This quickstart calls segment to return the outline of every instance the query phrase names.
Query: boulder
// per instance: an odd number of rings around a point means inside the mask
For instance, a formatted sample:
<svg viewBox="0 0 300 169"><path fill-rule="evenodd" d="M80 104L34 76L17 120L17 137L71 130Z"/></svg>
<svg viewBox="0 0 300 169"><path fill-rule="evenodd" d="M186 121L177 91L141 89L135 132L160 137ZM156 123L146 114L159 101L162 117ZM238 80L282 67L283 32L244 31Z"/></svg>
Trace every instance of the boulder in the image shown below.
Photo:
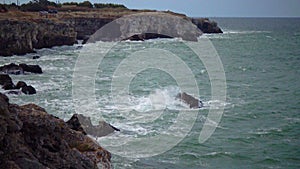
<svg viewBox="0 0 300 169"><path fill-rule="evenodd" d="M18 81L15 87L17 89L22 89L20 88L24 87L28 85L23 81Z"/></svg>
<svg viewBox="0 0 300 169"><path fill-rule="evenodd" d="M30 85L29 86L25 86L21 88L21 90L24 94L29 95L36 94L36 92L35 88Z"/></svg>
<svg viewBox="0 0 300 169"><path fill-rule="evenodd" d="M42 108L34 104L30 104L21 106L9 103L9 99L4 95L0 93L0 168L24 168L28 169L32 168L48 169L61 168L94 169L98 168L97 163L102 163L102 168L110 168L112 167L110 163L111 155L108 151L99 146L94 140L80 132L73 130L62 120L54 116L49 114Z"/></svg>
<svg viewBox="0 0 300 169"><path fill-rule="evenodd" d="M201 100L197 99L190 95L184 92L182 93L180 93L175 97L179 99L190 106L190 108L199 108L203 107L203 104Z"/></svg>
<svg viewBox="0 0 300 169"><path fill-rule="evenodd" d="M2 87L2 89L7 90L9 90L16 89L16 86L12 83L5 83Z"/></svg>
<svg viewBox="0 0 300 169"><path fill-rule="evenodd" d="M29 65L22 63L24 64L19 64L20 69L21 68L26 72L36 73L39 74L43 73L41 67L38 65Z"/></svg>
<svg viewBox="0 0 300 169"><path fill-rule="evenodd" d="M0 85L9 84L13 83L11 77L9 75L5 74L0 74Z"/></svg>
<svg viewBox="0 0 300 169"><path fill-rule="evenodd" d="M67 120L67 125L68 123L69 127L77 131L79 131L85 134L88 134L97 137L102 137L110 134L114 132L115 131L120 131L119 129L115 127L104 121L99 121L99 125L92 125L90 117L85 117L84 115L80 114L74 114L68 122Z"/></svg>
<svg viewBox="0 0 300 169"><path fill-rule="evenodd" d="M38 65L28 65L23 63L18 65L15 64L15 63L11 63L7 65L5 65L0 67L0 71L5 73L8 74L13 74L17 75L24 74L24 72L28 72L40 74L43 73L41 67Z"/></svg>
<svg viewBox="0 0 300 169"><path fill-rule="evenodd" d="M0 67L0 71L7 74L16 74L14 75L24 74L24 70L20 67L17 65L13 63L6 65Z"/></svg>

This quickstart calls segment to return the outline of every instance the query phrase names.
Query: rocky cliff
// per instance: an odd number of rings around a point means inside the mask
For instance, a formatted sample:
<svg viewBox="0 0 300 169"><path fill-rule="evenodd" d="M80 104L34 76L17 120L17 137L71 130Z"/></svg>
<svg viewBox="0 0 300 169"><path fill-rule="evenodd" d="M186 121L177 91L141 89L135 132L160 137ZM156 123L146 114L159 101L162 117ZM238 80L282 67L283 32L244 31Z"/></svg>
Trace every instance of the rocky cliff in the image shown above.
<svg viewBox="0 0 300 169"><path fill-rule="evenodd" d="M120 11L105 11L69 12L62 12L57 15L44 17L35 13L25 12L10 12L0 17L0 56L20 55L32 52L36 49L64 45L71 45L75 43L77 39L82 40L86 40L99 29L118 18L124 18L115 23L118 25L113 27L119 30L108 30L115 34L114 37L121 36L121 39L115 38L109 38L121 40L126 39L137 34L151 33L151 38L156 36L152 33L157 33L161 35L157 36L166 35L170 37L181 37L186 40L195 40L200 34L193 28L190 23L194 24L196 28L200 29L202 33L222 33L222 30L218 27L217 23L205 18L189 18L185 15L171 12L159 12L155 11L147 12L136 10L124 10ZM174 22L175 18L182 18L180 22ZM141 29L139 30L135 29L138 25ZM138 16L134 20L132 15ZM150 17L156 14L156 18ZM174 16L174 18L170 17L163 17L166 16ZM152 15L145 16L150 13Z"/></svg>
<svg viewBox="0 0 300 169"><path fill-rule="evenodd" d="M34 52L34 49L45 48L56 46L65 45L73 45L76 41L76 33L73 26L71 26L67 23L57 22L50 20L46 19L32 20L16 20L7 19L3 20L0 20L0 56L10 56L15 54L18 55Z"/></svg>
<svg viewBox="0 0 300 169"><path fill-rule="evenodd" d="M32 104L21 106L9 103L9 98L0 93L0 168L13 169L31 169L35 168L42 169L71 168L82 169L97 169L97 163L102 163L102 168L111 168L110 160L111 154L96 143L82 132L74 130L64 121L54 116L49 114L42 108L36 105Z"/></svg>
<svg viewBox="0 0 300 169"><path fill-rule="evenodd" d="M223 33L223 32L216 22L215 21L211 21L207 18L190 18L193 24L194 24L204 33L210 33L208 34L215 33Z"/></svg>

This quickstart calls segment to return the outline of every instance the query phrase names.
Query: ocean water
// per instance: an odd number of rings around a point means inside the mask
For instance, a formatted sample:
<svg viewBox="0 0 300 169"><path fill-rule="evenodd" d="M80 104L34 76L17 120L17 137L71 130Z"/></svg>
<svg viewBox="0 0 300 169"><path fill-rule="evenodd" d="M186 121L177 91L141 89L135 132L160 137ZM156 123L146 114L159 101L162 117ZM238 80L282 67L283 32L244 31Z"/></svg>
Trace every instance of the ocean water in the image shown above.
<svg viewBox="0 0 300 169"><path fill-rule="evenodd" d="M30 59L34 54L1 58L0 64L17 63L37 64L41 66L44 72L43 74L12 75L13 81L23 80L37 89L37 94L32 96L22 95L18 96L10 95L10 102L21 104L33 102L45 108L48 112L66 120L79 110L92 118L93 124L102 119L121 129L121 132L115 133L105 138L96 138L102 146L113 153L112 163L115 168L219 168L300 168L300 162L300 63L300 18L213 18L224 31L224 34L203 35L202 39L209 39L221 59L226 77L227 101L213 100L210 76L206 67L195 53L188 48L185 41L178 39L167 40L161 39L142 42L123 42L115 44L104 42L98 42L94 44L57 47L36 51L42 58L35 60ZM187 105L175 99L177 92L192 89L186 75L179 65L174 61L177 56L189 69L198 86L199 95L205 106L200 109L190 110ZM199 143L199 135L207 118L210 109L217 109L224 106L224 110L220 123L216 124L215 132L203 143ZM74 72L81 65L77 62L80 57L86 57L86 64L95 70L92 83L83 74L82 78L74 79ZM183 110L185 116L195 115L193 120L178 126L169 127L179 122L179 114ZM149 140L163 133L163 138L144 143L140 141L127 146L127 141L140 139ZM93 67L93 61L106 53L107 46L113 46L101 61ZM173 142L168 142L173 135L181 136L172 148L165 148ZM163 70L170 65L174 67L176 77ZM151 61L155 63L146 68L144 64L148 58L159 58ZM77 80L83 80L82 84L84 88L78 88L74 90ZM120 147L119 152L114 152L113 145ZM166 60L157 56L174 56ZM178 82L184 82L185 89L179 86ZM154 153L156 149L161 149L160 153ZM134 72L129 68L135 68L139 71ZM197 97L197 93L188 93ZM135 62L130 63L130 56ZM192 124L185 128L186 123ZM165 65L157 69L160 64ZM129 80L123 83L122 79ZM161 49L158 53L155 49ZM80 95L75 95L77 91Z"/></svg>

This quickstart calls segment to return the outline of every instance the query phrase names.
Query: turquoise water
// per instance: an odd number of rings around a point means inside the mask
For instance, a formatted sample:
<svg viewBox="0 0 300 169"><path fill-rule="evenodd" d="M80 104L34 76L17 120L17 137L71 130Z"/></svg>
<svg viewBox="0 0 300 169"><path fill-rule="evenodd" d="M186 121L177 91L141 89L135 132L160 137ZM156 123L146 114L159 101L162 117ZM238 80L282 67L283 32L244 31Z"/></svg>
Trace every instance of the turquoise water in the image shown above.
<svg viewBox="0 0 300 169"><path fill-rule="evenodd" d="M209 38L218 53L221 60L226 74L227 92L226 103L211 99L211 87L209 78L206 68L196 55L188 49L184 42L180 39L168 40L154 40L143 42L123 42L116 45L99 65L95 78L96 109L91 112L85 112L96 122L102 114L104 119L122 130L121 133L114 134L108 137L116 140L124 138L150 138L167 130L171 124L175 123L179 111L189 109L186 105L173 98L180 91L175 78L163 71L152 68L143 70L136 74L130 83L129 90L130 96L128 101L122 99L114 103L111 94L111 83L117 76L113 74L123 60L133 53L146 49L159 48L173 53L184 61L191 70L198 84L200 97L204 103L204 108L192 111L198 114L192 129L181 142L171 149L161 154L152 157L132 159L113 154L112 162L115 168L257 168L300 168L300 161L300 131L300 88L300 19L275 18L271 19L214 18L226 33L218 35L203 35ZM91 57L97 57L97 52L103 52L104 41L95 45L85 46L81 49L78 45L70 47L57 47L50 49L44 49L37 51L42 57L37 60L30 59L31 54L21 57L1 58L0 64L13 62L18 63L38 64L44 69L44 74L39 75L31 74L20 76L12 76L14 81L23 80L37 89L37 95L31 96L10 96L11 102L22 104L33 102L45 108L48 112L66 120L75 112L75 107L72 101L72 82L73 72L77 58L82 55L82 50L87 49L86 53ZM199 134L207 117L209 107L215 108L224 104L225 109L221 120L212 136L204 143L198 143ZM162 94L164 97L163 104L151 104L151 98L160 99ZM119 76L130 76L125 72ZM145 145L145 150L150 150ZM90 107L89 102L85 106ZM100 143L104 140L98 139Z"/></svg>

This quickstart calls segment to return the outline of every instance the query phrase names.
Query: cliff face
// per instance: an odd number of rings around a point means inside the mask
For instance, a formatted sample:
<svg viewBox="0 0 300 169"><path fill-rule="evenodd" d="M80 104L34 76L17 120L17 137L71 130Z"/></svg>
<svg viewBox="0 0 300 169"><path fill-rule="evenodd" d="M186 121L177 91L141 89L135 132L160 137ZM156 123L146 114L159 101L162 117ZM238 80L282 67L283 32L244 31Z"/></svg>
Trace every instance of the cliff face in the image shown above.
<svg viewBox="0 0 300 169"><path fill-rule="evenodd" d="M179 17L174 15L168 14L161 12L146 12L142 13L139 13L122 17L115 20L106 25L96 32L91 38L88 42L100 41L98 40L105 41L118 41L126 39L133 36L143 34L146 39L152 38L169 37L179 37L185 40L192 41L197 41L197 37L201 35L201 32L197 28L188 18L184 17Z"/></svg>
<svg viewBox="0 0 300 169"><path fill-rule="evenodd" d="M76 41L76 33L73 27L65 23L55 22L48 20L43 19L35 21L10 20L0 20L0 55L3 56L20 55L28 53L34 52L34 48L38 49L40 48L44 48L63 45L73 45Z"/></svg>
<svg viewBox="0 0 300 169"><path fill-rule="evenodd" d="M201 30L201 33L222 33L222 30L218 27L216 22L211 21L206 18L189 18L185 15L167 12L159 12L155 11L151 12L146 12L130 10L126 10L127 13L120 13L120 11L106 11L114 15L106 15L100 11L93 11L78 13L65 13L61 12L56 17L45 18L34 13L25 13L17 12L18 15L14 16L12 12L8 14L13 15L8 19L4 16L1 17L0 22L0 56L22 55L27 53L34 52L34 49L45 48L64 45L71 45L75 43L77 39L82 40L86 40L99 29L118 18L122 18L119 21L115 22L115 26L112 27L117 29L105 31L108 32L115 33L115 35L110 35L108 39L122 40L138 34L150 33L155 38L154 34L166 35L170 37L181 37L186 40L195 40L200 34L189 24L192 23ZM178 18L182 18L180 22L174 20L175 16ZM131 14L136 15L135 19ZM118 35L121 39L116 38ZM24 14L24 18L20 17ZM151 16L156 15L156 17ZM173 18L169 16L174 16Z"/></svg>
<svg viewBox="0 0 300 169"><path fill-rule="evenodd" d="M184 15L176 17L171 18L172 14L167 15L166 13L160 12L148 12L146 13L136 14L125 16L120 19L116 18L95 18L91 17L79 18L71 18L65 19L66 22L74 26L74 28L77 33L77 39L82 40L86 40L93 34L98 30L109 23L114 22L109 26L113 30L102 30L104 31L114 33L113 35L108 35L111 37L104 37L107 39L100 39L103 40L114 40L131 39L130 37L134 35L146 33L156 33L161 35L165 35L171 37L181 37L186 40L194 40L202 33L223 33L217 23L206 18L189 18ZM201 32L195 30L188 21L191 21ZM118 39L117 36L121 36L121 39ZM180 20L179 19L180 17L185 18ZM178 16L174 14L172 16Z"/></svg>
<svg viewBox="0 0 300 169"><path fill-rule="evenodd" d="M71 25L73 25L74 28L77 33L77 39L80 40L85 40L89 38L89 36L93 34L99 29L105 25L113 21L115 19L113 18L89 18L84 17L80 18L70 18L63 20L67 23Z"/></svg>

